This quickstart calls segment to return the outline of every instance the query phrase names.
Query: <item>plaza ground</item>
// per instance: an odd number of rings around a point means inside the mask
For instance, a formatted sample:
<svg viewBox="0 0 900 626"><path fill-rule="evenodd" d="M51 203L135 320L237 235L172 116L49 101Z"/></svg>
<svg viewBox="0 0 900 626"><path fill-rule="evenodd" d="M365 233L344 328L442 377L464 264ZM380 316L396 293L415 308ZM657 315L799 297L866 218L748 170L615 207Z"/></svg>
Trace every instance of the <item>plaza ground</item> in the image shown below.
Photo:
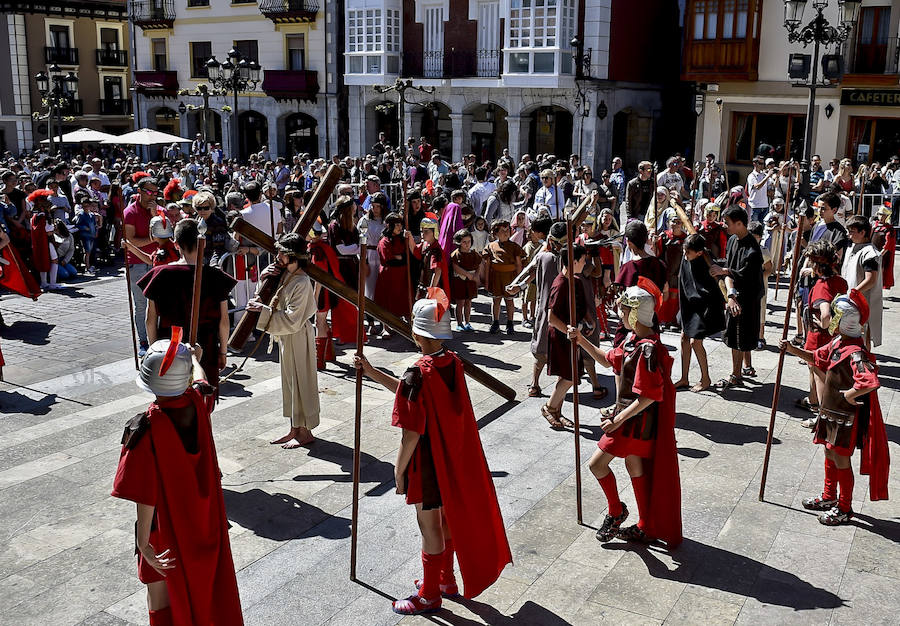
<svg viewBox="0 0 900 626"><path fill-rule="evenodd" d="M799 422L805 415L792 405L809 383L796 358L787 358L765 503L757 498L777 360L773 345L780 334L785 288L770 307L767 350L752 355L759 377L725 394L679 392L676 404L685 542L671 554L656 547L640 548L620 542L601 545L593 536L606 508L601 490L584 467L584 527L576 523L573 435L549 430L538 409L544 400L524 397L531 371L530 332L518 325L515 337L486 334L490 305L482 295L472 317L479 332L456 338L451 345L518 390L518 401L509 404L470 379L469 387L515 558L498 582L475 600L451 601L427 621L451 624L650 624L895 623L900 609L900 473L893 469L890 501L868 502L866 477L857 475L854 524L827 529L800 506L801 498L821 490L823 453ZM109 497L124 421L145 408L150 398L135 387L124 279L109 271L106 276L33 301L3 295L0 308L10 328L2 334L6 381L0 384L0 624L146 624L145 590L137 579L133 553L134 504ZM338 350L339 361L318 376L323 417L315 445L289 452L267 443L284 432L278 364L271 355L253 361L227 385L213 419L242 603L247 624L388 624L426 621L392 614L389 600L409 595L421 570L418 534L413 513L394 492L393 466L400 435L390 424L391 394L367 380L364 390L358 584L348 578L354 397L350 349ZM879 394L896 469L900 455L900 339L890 331L900 320L900 297L886 297L885 344L878 350L882 388ZM399 373L415 360L411 343L374 341L365 350L372 363ZM598 409L585 383L582 390L582 460L589 458L600 435ZM714 379L728 373L731 357L720 342L707 342ZM636 511L623 465L614 463L624 501ZM675 347L677 335L666 333L663 341Z"/></svg>

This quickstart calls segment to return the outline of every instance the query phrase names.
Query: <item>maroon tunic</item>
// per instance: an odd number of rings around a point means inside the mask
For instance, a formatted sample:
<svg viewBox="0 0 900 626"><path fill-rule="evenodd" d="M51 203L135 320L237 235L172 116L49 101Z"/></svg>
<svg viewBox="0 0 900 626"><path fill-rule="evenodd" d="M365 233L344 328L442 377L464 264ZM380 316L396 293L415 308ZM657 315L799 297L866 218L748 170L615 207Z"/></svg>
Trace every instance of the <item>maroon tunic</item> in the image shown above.
<svg viewBox="0 0 900 626"><path fill-rule="evenodd" d="M377 249L379 255L380 267L374 297L376 303L390 312L397 316L409 318L410 314L410 302L408 270L406 260L406 241L402 235L391 237L382 237L379 241Z"/></svg>
<svg viewBox="0 0 900 626"><path fill-rule="evenodd" d="M551 286L548 307L555 316L567 324L576 325L586 319L587 307L583 284L581 280L575 280L575 319L574 323L570 321L569 308L569 283L567 277L563 274L559 274L554 280ZM573 380L572 367L572 343L565 334L550 325L548 336L548 354L547 369L548 375L559 376L565 380ZM582 359L578 358L578 378L580 379L583 373Z"/></svg>

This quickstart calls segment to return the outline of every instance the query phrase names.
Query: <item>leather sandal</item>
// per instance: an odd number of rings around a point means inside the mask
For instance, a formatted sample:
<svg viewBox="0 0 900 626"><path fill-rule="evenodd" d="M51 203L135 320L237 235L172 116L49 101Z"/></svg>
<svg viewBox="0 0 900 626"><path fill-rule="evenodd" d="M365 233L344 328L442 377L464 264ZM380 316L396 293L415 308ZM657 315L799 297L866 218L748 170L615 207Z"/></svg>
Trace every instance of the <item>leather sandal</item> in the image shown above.
<svg viewBox="0 0 900 626"><path fill-rule="evenodd" d="M565 426L560 419L561 410L557 409L554 409L547 404L544 404L541 408L541 413L550 425L553 430L564 430Z"/></svg>
<svg viewBox="0 0 900 626"><path fill-rule="evenodd" d="M537 386L531 385L528 388L528 397L541 397L541 388Z"/></svg>

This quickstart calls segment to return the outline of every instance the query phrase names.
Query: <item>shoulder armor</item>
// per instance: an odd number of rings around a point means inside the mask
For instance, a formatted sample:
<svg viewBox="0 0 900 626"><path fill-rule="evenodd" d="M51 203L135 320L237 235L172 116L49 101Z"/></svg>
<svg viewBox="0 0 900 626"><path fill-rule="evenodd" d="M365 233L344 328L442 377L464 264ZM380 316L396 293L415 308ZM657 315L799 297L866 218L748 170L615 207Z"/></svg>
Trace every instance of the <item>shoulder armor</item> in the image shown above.
<svg viewBox="0 0 900 626"><path fill-rule="evenodd" d="M415 365L408 368L404 373L400 382L402 390L402 395L412 402L416 401L423 383L423 377L421 369Z"/></svg>
<svg viewBox="0 0 900 626"><path fill-rule="evenodd" d="M121 443L125 448L130 450L135 448L140 440L150 427L150 422L148 418L148 413L144 412L136 415L126 422Z"/></svg>
<svg viewBox="0 0 900 626"><path fill-rule="evenodd" d="M647 362L648 370L652 372L656 370L658 362L655 343L651 342L645 342L640 345L643 357Z"/></svg>
<svg viewBox="0 0 900 626"><path fill-rule="evenodd" d="M867 352L860 350L851 354L850 358L852 366L860 373L864 371L875 372L875 365L870 361Z"/></svg>

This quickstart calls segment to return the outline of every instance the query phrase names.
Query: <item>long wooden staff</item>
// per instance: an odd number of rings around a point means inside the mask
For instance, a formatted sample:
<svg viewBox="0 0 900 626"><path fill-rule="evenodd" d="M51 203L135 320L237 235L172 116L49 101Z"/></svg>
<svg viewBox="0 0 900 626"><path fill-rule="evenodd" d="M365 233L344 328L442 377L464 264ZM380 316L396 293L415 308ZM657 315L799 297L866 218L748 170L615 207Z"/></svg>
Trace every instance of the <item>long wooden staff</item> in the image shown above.
<svg viewBox="0 0 900 626"><path fill-rule="evenodd" d="M860 170L858 178L859 190L859 198L855 214L859 215L863 213L863 202L865 179L868 174L868 167L864 164L860 166Z"/></svg>
<svg viewBox="0 0 900 626"><path fill-rule="evenodd" d="M657 187L657 169L658 165L654 161L652 168L652 174L651 178L652 186L651 199L645 219L645 224L649 233L657 233L658 207L656 191Z"/></svg>
<svg viewBox="0 0 900 626"><path fill-rule="evenodd" d="M362 391L363 375L362 369L357 369L355 384L354 446L353 453L353 483L351 525L350 580L356 581L357 548L358 538L358 523L360 472L361 442ZM357 320L356 339L357 345L356 356L362 357L364 353L364 325L366 300L365 295L365 273L367 261L367 234L362 234L360 240L360 267L357 290Z"/></svg>
<svg viewBox="0 0 900 626"><path fill-rule="evenodd" d="M776 415L778 406L785 355L785 349L779 351L779 359L774 387L764 460L759 493L759 500L764 501L765 489ZM798 221L798 228L793 250L791 272L782 333L782 340L786 340L788 336L794 294L796 286L800 252L800 246L804 224L805 215L801 215Z"/></svg>
<svg viewBox="0 0 900 626"><path fill-rule="evenodd" d="M402 180L401 194L403 211L404 229L404 252L406 260L406 269L407 287L410 318L414 300L411 271L412 269L411 262L411 258L408 241L406 239L406 234L409 228L409 212L410 208L407 199L407 178L405 175Z"/></svg>
<svg viewBox="0 0 900 626"><path fill-rule="evenodd" d="M196 343L199 323L200 302L202 281L202 276L204 263L205 237L207 226L204 220L200 219L198 222L198 237L196 251L196 259L194 269L194 275L192 301L191 316L189 332L189 345L193 346Z"/></svg>
<svg viewBox="0 0 900 626"><path fill-rule="evenodd" d="M131 324L132 344L135 369L138 370L139 368L136 327L134 317L134 309L133 296L131 290L130 266L128 262L128 253L127 251L129 243L123 229L123 241L126 247L125 262L126 284L128 293L129 317Z"/></svg>
<svg viewBox="0 0 900 626"><path fill-rule="evenodd" d="M570 345L573 386L572 391L575 455L576 501L576 512L578 525L582 523L582 494L581 475L580 424L579 395L578 390L580 379L578 372L578 367L580 356L580 349L576 341L572 340ZM576 277L574 271L574 241L577 230L587 215L587 207L584 202L568 220L567 255L567 267L569 318L569 325L577 326L576 313Z"/></svg>
<svg viewBox="0 0 900 626"><path fill-rule="evenodd" d="M781 221L782 223L780 227L781 232L781 236L779 240L779 246L773 272L775 279L775 286L774 299L777 301L780 283L780 269L783 259L784 243L784 239L788 209L791 205L792 184L793 164L789 167L788 180L788 185L786 193L784 214Z"/></svg>

